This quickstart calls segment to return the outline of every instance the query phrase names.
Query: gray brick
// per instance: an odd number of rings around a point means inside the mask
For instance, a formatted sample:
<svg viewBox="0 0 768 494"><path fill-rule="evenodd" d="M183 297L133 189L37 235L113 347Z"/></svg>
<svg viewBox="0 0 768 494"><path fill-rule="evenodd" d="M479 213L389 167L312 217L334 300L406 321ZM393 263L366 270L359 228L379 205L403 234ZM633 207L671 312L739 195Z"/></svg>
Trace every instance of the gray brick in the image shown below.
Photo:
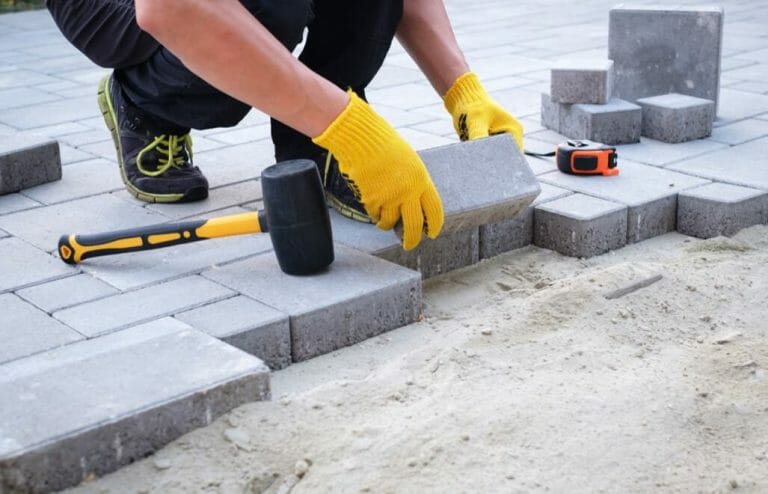
<svg viewBox="0 0 768 494"><path fill-rule="evenodd" d="M281 369L291 364L291 348L289 316L283 313L245 296L238 296L178 314L175 317L196 329L202 331L263 360L272 369Z"/></svg>
<svg viewBox="0 0 768 494"><path fill-rule="evenodd" d="M642 135L650 138L669 143L680 143L710 136L712 132L712 126L715 116L715 106L713 101L686 95L673 93L653 97L638 99L637 103L642 109Z"/></svg>
<svg viewBox="0 0 768 494"><path fill-rule="evenodd" d="M524 156L510 135L501 135L493 137L449 145L422 151L419 153L427 167L443 202L445 215L444 234L467 230L488 223L514 218L537 197L540 191L539 185Z"/></svg>
<svg viewBox="0 0 768 494"><path fill-rule="evenodd" d="M585 178L556 172L539 176L542 182L628 206L628 243L634 243L675 230L677 195L680 191L706 184L706 180L649 166L636 163L619 158L620 175L613 177L594 176Z"/></svg>
<svg viewBox="0 0 768 494"><path fill-rule="evenodd" d="M40 206L41 204L21 194L17 193L0 196L0 216Z"/></svg>
<svg viewBox="0 0 768 494"><path fill-rule="evenodd" d="M541 93L541 124L545 127L556 132L560 132L561 123L564 113L570 110L570 105L554 102L548 93Z"/></svg>
<svg viewBox="0 0 768 494"><path fill-rule="evenodd" d="M210 190L208 200L179 204L151 204L146 207L172 219L183 219L203 215L212 215L215 211L262 199L261 181L255 180L248 180L236 184L224 186Z"/></svg>
<svg viewBox="0 0 768 494"><path fill-rule="evenodd" d="M730 236L745 228L755 225L768 223L768 192L726 184L715 183L688 190L680 193L678 207L678 224L677 228L680 233L701 238L709 238L722 235Z"/></svg>
<svg viewBox="0 0 768 494"><path fill-rule="evenodd" d="M61 98L48 92L42 91L35 88L16 88L14 89L4 89L0 90L0 110L5 110L13 108L31 105L60 99Z"/></svg>
<svg viewBox="0 0 768 494"><path fill-rule="evenodd" d="M0 307L2 307L2 324L0 324L0 339L3 343L0 347L0 364L44 351L83 339L83 336L13 294L7 293L0 296ZM2 365L0 365L0 375L2 369Z"/></svg>
<svg viewBox="0 0 768 494"><path fill-rule="evenodd" d="M24 129L29 129L80 120L92 117L101 117L93 96L75 98L39 104L30 107L8 110L0 114L0 121L17 128ZM59 79L50 79L51 82Z"/></svg>
<svg viewBox="0 0 768 494"><path fill-rule="evenodd" d="M608 144L617 144L638 142L640 139L642 123L642 109L638 106L617 98L612 98L606 105L576 104L561 109L560 133L570 138L581 139L587 139Z"/></svg>
<svg viewBox="0 0 768 494"><path fill-rule="evenodd" d="M233 296L233 292L223 287L198 276L191 276L185 278L93 301L55 312L54 317L88 337L93 337L171 315Z"/></svg>
<svg viewBox="0 0 768 494"><path fill-rule="evenodd" d="M290 315L293 361L305 360L364 340L395 328L414 322L421 312L421 278L418 273L362 253L336 243L336 259L327 272L315 276L299 277L286 275L279 268L273 255L266 254L203 273L207 277Z"/></svg>
<svg viewBox="0 0 768 494"><path fill-rule="evenodd" d="M480 258L485 259L529 245L533 242L534 212L535 206L571 195L571 191L547 184L542 182L540 195L518 218L490 224L480 227Z"/></svg>
<svg viewBox="0 0 768 494"><path fill-rule="evenodd" d="M708 139L697 140L684 143L671 144L646 138L642 138L640 143L618 146L618 152L620 163L626 158L633 161L660 167L666 167L673 163L727 148L724 144Z"/></svg>
<svg viewBox="0 0 768 494"><path fill-rule="evenodd" d="M45 204L54 204L122 189L124 187L117 164L103 159L95 159L75 163L64 167L61 181L45 184L25 190L24 195Z"/></svg>
<svg viewBox="0 0 768 494"><path fill-rule="evenodd" d="M0 368L0 395L23 405L23 414L16 405L0 407L0 421L3 431L0 447L0 484L14 492L48 492L76 485L89 476L99 477L144 457L189 431L209 424L218 417L243 403L270 398L269 372L260 360L172 319L166 319L93 340L80 342L52 351L13 362Z"/></svg>
<svg viewBox="0 0 768 494"><path fill-rule="evenodd" d="M29 286L66 277L77 273L77 269L71 266L66 265L56 258L16 238L11 237L0 240L0 285L0 293L17 290Z"/></svg>
<svg viewBox="0 0 768 494"><path fill-rule="evenodd" d="M768 136L768 122L757 119L749 119L728 125L720 126L713 130L712 135L712 140L732 145L741 144L760 137Z"/></svg>
<svg viewBox="0 0 768 494"><path fill-rule="evenodd" d="M93 233L140 226L168 221L166 217L142 208L139 201L126 201L109 194L101 195L19 212L0 217L0 227L12 234L23 239L41 249L52 252L56 250L58 238L63 234L81 233Z"/></svg>
<svg viewBox="0 0 768 494"><path fill-rule="evenodd" d="M606 104L611 98L613 82L613 60L586 60L582 58L577 58L558 63L552 70L551 77L550 95L552 102L573 104L575 103Z"/></svg>
<svg viewBox="0 0 768 494"><path fill-rule="evenodd" d="M478 245L479 241L477 226L465 231L443 234L434 240L424 239L418 247L411 251L404 251L398 237L390 231L383 231L370 224L361 223L344 217L333 211L331 217L334 240L347 246L414 270L420 271L424 279L475 264L479 261Z"/></svg>
<svg viewBox="0 0 768 494"><path fill-rule="evenodd" d="M592 257L625 246L627 238L627 206L580 194L574 194L569 196L537 206L534 211L534 244L540 247L550 249L571 257Z"/></svg>
<svg viewBox="0 0 768 494"><path fill-rule="evenodd" d="M752 141L671 165L669 169L692 175L726 183L764 190L768 190L768 167L759 165L765 163L768 146L768 138L763 138Z"/></svg>
<svg viewBox="0 0 768 494"><path fill-rule="evenodd" d="M51 313L72 306L88 302L118 293L118 290L88 275L81 274L38 285L17 291L16 294L46 312Z"/></svg>
<svg viewBox="0 0 768 494"><path fill-rule="evenodd" d="M440 136L410 128L402 128L399 132L402 137L416 150L422 150L440 146L448 145L457 142L458 138L455 133L449 137Z"/></svg>
<svg viewBox="0 0 768 494"><path fill-rule="evenodd" d="M60 153L58 143L47 138L20 134L0 138L0 195L14 192L44 183L58 180L62 177Z"/></svg>
<svg viewBox="0 0 768 494"><path fill-rule="evenodd" d="M246 180L259 178L262 170L268 166L274 164L274 150L271 140L266 139L251 143L234 146L230 146L212 151L199 152L194 155L196 165L202 169L209 181L211 188L240 182Z"/></svg>
<svg viewBox="0 0 768 494"><path fill-rule="evenodd" d="M723 9L719 7L708 7L694 8L677 6L653 7L638 7L621 5L610 10L609 25L608 58L613 60L615 73L614 90L616 96L633 102L640 98L673 92L696 96L718 102L723 24Z"/></svg>

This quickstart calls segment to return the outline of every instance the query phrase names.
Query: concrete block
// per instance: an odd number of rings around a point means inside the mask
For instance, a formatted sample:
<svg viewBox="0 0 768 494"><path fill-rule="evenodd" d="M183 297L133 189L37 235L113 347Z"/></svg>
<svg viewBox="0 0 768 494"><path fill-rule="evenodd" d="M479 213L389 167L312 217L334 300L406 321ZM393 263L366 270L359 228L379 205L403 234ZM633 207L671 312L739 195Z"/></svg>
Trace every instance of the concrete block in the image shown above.
<svg viewBox="0 0 768 494"><path fill-rule="evenodd" d="M575 176L556 172L539 176L542 182L628 206L628 216L627 243L634 243L675 230L676 220L677 194L681 191L707 184L706 180L622 159L619 151L619 168L621 172L619 176L611 177L594 176L586 177Z"/></svg>
<svg viewBox="0 0 768 494"><path fill-rule="evenodd" d="M577 104L561 107L560 133L570 138L581 139L587 139L608 144L619 144L639 142L641 133L642 121L642 110L639 106L617 98L613 98L605 105Z"/></svg>
<svg viewBox="0 0 768 494"><path fill-rule="evenodd" d="M670 165L668 169L721 182L768 191L768 167L762 165L766 159L766 149L768 149L768 138L763 138L727 148L694 158Z"/></svg>
<svg viewBox="0 0 768 494"><path fill-rule="evenodd" d="M344 217L334 211L330 212L334 238L336 242L394 263L421 272L424 279L475 264L479 261L479 232L477 227L456 233L441 234L436 240L424 239L416 249L409 251L402 250L400 239L391 232L380 230L373 225L361 223Z"/></svg>
<svg viewBox="0 0 768 494"><path fill-rule="evenodd" d="M533 242L534 212L535 206L549 202L573 194L568 190L543 183L541 185L542 192L532 204L518 218L490 224L480 227L480 258L485 259L529 245Z"/></svg>
<svg viewBox="0 0 768 494"><path fill-rule="evenodd" d="M0 307L2 307L2 324L0 324L0 364L47 350L83 339L83 336L11 293L0 295ZM0 434L0 444L2 444L2 434Z"/></svg>
<svg viewBox="0 0 768 494"><path fill-rule="evenodd" d="M0 138L0 195L16 192L27 188L61 179L62 175L61 162L58 143L48 138L21 134Z"/></svg>
<svg viewBox="0 0 768 494"><path fill-rule="evenodd" d="M514 218L537 197L540 191L538 183L523 154L510 135L499 135L488 138L464 142L426 150L419 152L443 201L445 220L442 232L446 234L467 230L489 223Z"/></svg>
<svg viewBox="0 0 768 494"><path fill-rule="evenodd" d="M227 298L235 294L231 291L197 275L97 300L54 312L53 316L88 337L98 336L128 327L168 316Z"/></svg>
<svg viewBox="0 0 768 494"><path fill-rule="evenodd" d="M421 277L418 273L336 243L335 247L336 259L327 271L318 275L299 277L286 275L279 268L273 254L265 254L202 273L207 278L290 315L291 341L293 361L305 360L358 342L415 321L421 313Z"/></svg>
<svg viewBox="0 0 768 494"><path fill-rule="evenodd" d="M534 244L540 247L550 249L571 257L592 257L625 246L627 238L627 206L580 194L574 194L563 198L536 206L534 213Z"/></svg>
<svg viewBox="0 0 768 494"><path fill-rule="evenodd" d="M643 7L620 5L610 10L609 21L608 58L614 60L614 93L617 97L631 101L646 97L673 92L695 96L718 102L724 13L722 7L653 6Z"/></svg>
<svg viewBox="0 0 768 494"><path fill-rule="evenodd" d="M570 106L565 104L554 102L548 93L541 93L541 124L545 127L556 132L560 132L561 122L564 114Z"/></svg>
<svg viewBox="0 0 768 494"><path fill-rule="evenodd" d="M260 360L171 318L156 322L12 362L0 367L0 393L6 404L0 408L0 484L5 492L50 492L77 485L89 476L99 477L144 457L189 431L209 424L219 416L246 402L270 399L269 371Z"/></svg>
<svg viewBox="0 0 768 494"><path fill-rule="evenodd" d="M288 315L244 296L239 296L177 314L175 317L190 326L206 333L261 359L273 370L283 368L291 364L290 328Z"/></svg>
<svg viewBox="0 0 768 494"><path fill-rule="evenodd" d="M611 98L613 82L613 60L587 60L576 58L558 63L551 71L551 98L552 102L573 104L575 103L606 104Z"/></svg>
<svg viewBox="0 0 768 494"><path fill-rule="evenodd" d="M678 201L678 221L677 228L680 233L704 239L722 235L730 236L745 228L755 225L768 223L768 192L733 185L718 183L714 183L688 190L680 193Z"/></svg>
<svg viewBox="0 0 768 494"><path fill-rule="evenodd" d="M642 135L650 138L669 143L679 143L707 137L712 134L712 126L715 116L715 106L713 101L686 95L673 93L653 97L638 99L637 103L642 109Z"/></svg>
<svg viewBox="0 0 768 494"><path fill-rule="evenodd" d="M81 274L62 279L48 282L16 291L17 295L41 309L50 313L69 307L117 294L119 291L115 288L86 274Z"/></svg>
<svg viewBox="0 0 768 494"><path fill-rule="evenodd" d="M0 293L11 291L71 276L77 273L77 269L63 263L58 259L16 238L11 237L0 240Z"/></svg>

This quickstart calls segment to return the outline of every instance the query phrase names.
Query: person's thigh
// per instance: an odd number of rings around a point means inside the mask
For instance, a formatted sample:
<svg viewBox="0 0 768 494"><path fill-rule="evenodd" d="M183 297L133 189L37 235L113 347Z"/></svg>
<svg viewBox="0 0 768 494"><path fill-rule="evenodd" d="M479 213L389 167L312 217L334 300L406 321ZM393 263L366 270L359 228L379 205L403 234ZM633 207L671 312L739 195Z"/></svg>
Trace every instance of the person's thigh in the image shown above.
<svg viewBox="0 0 768 494"><path fill-rule="evenodd" d="M157 41L139 28L136 22L134 4L133 0L47 0L46 5L62 34L77 48L96 64L110 68L125 68L146 61L160 46Z"/></svg>

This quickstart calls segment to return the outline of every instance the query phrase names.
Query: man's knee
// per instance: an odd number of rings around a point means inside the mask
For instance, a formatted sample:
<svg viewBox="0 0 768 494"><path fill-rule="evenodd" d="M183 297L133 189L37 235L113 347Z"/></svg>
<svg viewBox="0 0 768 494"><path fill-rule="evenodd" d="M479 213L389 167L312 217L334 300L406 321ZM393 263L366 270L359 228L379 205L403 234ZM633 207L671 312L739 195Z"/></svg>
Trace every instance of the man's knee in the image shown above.
<svg viewBox="0 0 768 494"><path fill-rule="evenodd" d="M312 0L241 0L242 4L290 51L301 41L304 29L312 18Z"/></svg>

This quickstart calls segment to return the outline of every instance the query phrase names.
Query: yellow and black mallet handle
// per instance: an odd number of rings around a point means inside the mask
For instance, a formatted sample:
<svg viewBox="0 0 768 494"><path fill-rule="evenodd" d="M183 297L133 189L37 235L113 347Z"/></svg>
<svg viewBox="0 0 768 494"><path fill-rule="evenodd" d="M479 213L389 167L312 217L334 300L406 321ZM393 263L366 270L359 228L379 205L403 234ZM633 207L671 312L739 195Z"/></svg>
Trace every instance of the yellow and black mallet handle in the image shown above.
<svg viewBox="0 0 768 494"><path fill-rule="evenodd" d="M205 220L191 220L140 227L96 234L78 235L64 235L59 238L58 251L62 260L70 264L76 264L87 258L162 248L208 239L238 235L268 232L264 211L259 211L227 216Z"/></svg>

